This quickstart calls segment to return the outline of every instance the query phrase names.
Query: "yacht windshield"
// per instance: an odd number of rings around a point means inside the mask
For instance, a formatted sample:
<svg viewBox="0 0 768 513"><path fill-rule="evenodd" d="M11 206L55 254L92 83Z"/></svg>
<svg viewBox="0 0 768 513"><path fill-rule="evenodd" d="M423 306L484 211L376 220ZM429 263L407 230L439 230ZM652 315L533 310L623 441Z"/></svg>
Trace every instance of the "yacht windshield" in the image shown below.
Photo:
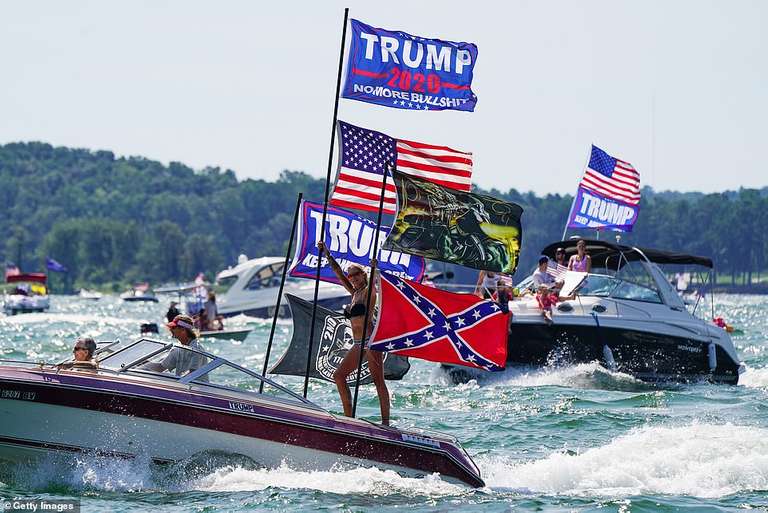
<svg viewBox="0 0 768 513"><path fill-rule="evenodd" d="M213 289L217 294L225 294L232 286L238 279L238 275L234 275L223 278L218 279Z"/></svg>
<svg viewBox="0 0 768 513"><path fill-rule="evenodd" d="M255 273L246 286L246 290L254 290L279 286L284 264L285 263L281 262L262 267Z"/></svg>
<svg viewBox="0 0 768 513"><path fill-rule="evenodd" d="M606 274L590 274L578 291L579 295L603 297L658 303L662 303L662 298L653 278L642 263L638 261L627 262L621 268L610 275Z"/></svg>

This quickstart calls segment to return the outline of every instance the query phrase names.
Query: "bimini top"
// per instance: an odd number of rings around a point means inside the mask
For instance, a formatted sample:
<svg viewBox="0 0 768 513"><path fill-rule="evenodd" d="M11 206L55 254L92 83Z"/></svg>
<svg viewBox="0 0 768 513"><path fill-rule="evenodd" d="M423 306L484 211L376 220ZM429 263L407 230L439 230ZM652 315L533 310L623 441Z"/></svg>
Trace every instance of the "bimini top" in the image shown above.
<svg viewBox="0 0 768 513"><path fill-rule="evenodd" d="M599 240L583 239L586 244L586 251L590 255L593 267L610 268L623 267L623 258L627 261L635 261L647 259L653 263L662 264L698 265L710 268L714 268L712 259L705 257L638 247L621 245ZM560 247L565 248L567 258L576 253L576 246L578 239L552 243L542 250L542 254L554 259L556 249Z"/></svg>
<svg viewBox="0 0 768 513"><path fill-rule="evenodd" d="M42 273L23 273L21 274L10 275L6 276L6 283L10 283L29 282L37 283L46 284L47 278L46 274Z"/></svg>

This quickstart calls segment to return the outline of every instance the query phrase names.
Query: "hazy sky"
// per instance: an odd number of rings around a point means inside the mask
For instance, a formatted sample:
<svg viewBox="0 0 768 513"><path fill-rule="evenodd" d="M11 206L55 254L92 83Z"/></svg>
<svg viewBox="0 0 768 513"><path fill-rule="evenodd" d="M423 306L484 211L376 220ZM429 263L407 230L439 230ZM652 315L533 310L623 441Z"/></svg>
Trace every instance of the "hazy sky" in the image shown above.
<svg viewBox="0 0 768 513"><path fill-rule="evenodd" d="M474 181L483 187L573 194L592 143L635 165L644 184L660 189L715 191L768 185L768 168L763 157L768 137L768 1L606 1L406 2L108 1L0 1L0 143L37 140L57 145L114 151L117 155L138 155L164 162L179 161L196 168L215 166L233 169L239 178L275 179L284 168L325 176L344 6L350 7L350 16L369 24L421 36L476 43L479 49L473 88L479 99L475 113L399 110L341 99L339 119L399 137L448 146L475 153Z"/></svg>

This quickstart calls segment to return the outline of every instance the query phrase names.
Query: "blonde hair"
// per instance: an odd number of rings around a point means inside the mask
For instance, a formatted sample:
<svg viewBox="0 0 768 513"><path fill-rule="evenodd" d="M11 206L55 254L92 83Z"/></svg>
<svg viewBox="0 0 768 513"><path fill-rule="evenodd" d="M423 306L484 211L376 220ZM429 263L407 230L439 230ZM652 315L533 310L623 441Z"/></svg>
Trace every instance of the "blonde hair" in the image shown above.
<svg viewBox="0 0 768 513"><path fill-rule="evenodd" d="M365 286L366 287L368 287L368 275L365 271L360 265L356 264L352 264L348 266L347 271L347 278L349 274L349 273L353 268L359 270L362 274L364 278Z"/></svg>

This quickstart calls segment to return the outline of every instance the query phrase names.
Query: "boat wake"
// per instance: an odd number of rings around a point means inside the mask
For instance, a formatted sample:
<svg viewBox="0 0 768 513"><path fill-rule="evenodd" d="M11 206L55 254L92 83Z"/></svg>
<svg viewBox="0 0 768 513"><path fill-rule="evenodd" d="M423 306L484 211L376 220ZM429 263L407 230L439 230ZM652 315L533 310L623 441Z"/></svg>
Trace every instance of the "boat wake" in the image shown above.
<svg viewBox="0 0 768 513"><path fill-rule="evenodd" d="M741 385L750 388L768 388L768 367L754 368L747 366L745 371L739 378L739 385Z"/></svg>
<svg viewBox="0 0 768 513"><path fill-rule="evenodd" d="M109 316L98 314L58 313L28 313L21 315L0 317L0 324L10 326L17 325L40 324L69 323L69 324L84 325L95 324L103 326L127 326L134 327L136 324L136 320L130 318Z"/></svg>
<svg viewBox="0 0 768 513"><path fill-rule="evenodd" d="M274 469L259 468L255 463L242 456L217 452L202 454L187 460L168 465L154 465L147 459L126 460L95 456L53 457L32 465L15 465L7 468L0 477L3 483L38 492L70 494L109 492L165 492L180 493L197 491L208 492L256 492L272 488L291 490L306 490L342 494L425 496L461 495L469 491L468 487L444 481L436 474L420 478L403 477L390 470L381 470L374 467L323 471L305 471L293 469L284 464Z"/></svg>
<svg viewBox="0 0 768 513"><path fill-rule="evenodd" d="M523 387L558 386L587 389L599 389L625 391L645 391L658 388L651 384L646 383L627 374L611 371L602 366L597 362L592 362L565 366L547 366L543 367L523 366L512 366L499 373L475 373L472 380L483 386L509 385Z"/></svg>
<svg viewBox="0 0 768 513"><path fill-rule="evenodd" d="M422 478L411 478L403 477L390 470L381 470L374 467L344 470L318 471L301 471L282 466L276 469L268 469L251 470L240 467L228 467L219 469L211 474L197 480L191 484L192 489L213 492L256 491L270 488L314 490L327 493L346 494L360 494L422 496L440 496L461 494L468 490L465 486L453 484L445 481L435 474Z"/></svg>
<svg viewBox="0 0 768 513"><path fill-rule="evenodd" d="M632 431L604 446L588 449L578 453L556 453L544 459L521 463L498 458L477 459L487 485L495 491L509 491L535 494L605 496L609 497L648 494L686 495L704 498L716 498L747 490L768 490L768 429L733 425L694 424L680 427L647 427Z"/></svg>

